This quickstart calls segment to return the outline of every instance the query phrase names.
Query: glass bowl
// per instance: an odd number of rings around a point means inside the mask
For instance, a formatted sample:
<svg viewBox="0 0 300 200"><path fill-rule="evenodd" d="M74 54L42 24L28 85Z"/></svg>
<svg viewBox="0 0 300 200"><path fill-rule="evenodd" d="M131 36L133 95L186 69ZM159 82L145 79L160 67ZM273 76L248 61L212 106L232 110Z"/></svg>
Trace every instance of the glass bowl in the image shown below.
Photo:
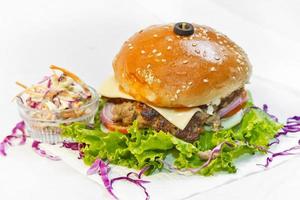
<svg viewBox="0 0 300 200"><path fill-rule="evenodd" d="M78 108L67 109L60 111L54 111L42 110L31 108L23 104L22 98L17 98L17 102L19 113L21 117L25 122L26 132L28 136L35 140L46 143L55 144L60 143L65 139L61 136L60 124L70 124L74 122L80 122L93 123L94 118L96 113L98 109L99 101L99 97L95 89L89 86L92 96L91 101Z"/></svg>

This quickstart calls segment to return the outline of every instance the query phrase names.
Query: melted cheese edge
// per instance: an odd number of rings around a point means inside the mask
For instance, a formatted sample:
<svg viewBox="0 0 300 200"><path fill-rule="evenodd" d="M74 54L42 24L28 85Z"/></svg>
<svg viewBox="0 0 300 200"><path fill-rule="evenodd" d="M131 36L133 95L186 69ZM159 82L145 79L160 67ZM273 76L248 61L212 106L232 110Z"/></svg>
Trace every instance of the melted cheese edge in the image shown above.
<svg viewBox="0 0 300 200"><path fill-rule="evenodd" d="M196 112L201 111L201 109L199 108L190 108L182 110L181 109L165 108L157 107L147 104L149 106L156 110L159 113L166 119L171 123L177 127L182 130L186 127L188 123ZM98 90L98 93L103 96L111 98L122 98L131 100L135 99L131 96L123 92L119 89L119 85L118 83L113 76L111 77L110 77L102 83Z"/></svg>

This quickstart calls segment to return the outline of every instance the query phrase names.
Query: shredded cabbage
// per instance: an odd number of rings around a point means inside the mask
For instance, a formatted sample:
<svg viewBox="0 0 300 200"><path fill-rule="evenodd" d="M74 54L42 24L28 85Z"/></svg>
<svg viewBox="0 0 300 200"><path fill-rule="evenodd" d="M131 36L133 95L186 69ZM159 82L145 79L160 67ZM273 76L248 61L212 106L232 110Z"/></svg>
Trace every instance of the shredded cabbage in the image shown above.
<svg viewBox="0 0 300 200"><path fill-rule="evenodd" d="M116 195L113 192L113 183L117 181L124 180L131 182L140 187L143 189L146 196L146 200L150 200L150 196L143 184L148 183L150 182L148 181L142 180L141 177L144 173L146 171L150 168L144 167L138 174L134 172L129 172L126 176L116 177L110 180L108 175L109 169L109 165L102 160L100 159L96 159L95 161L88 170L86 174L90 175L98 173L100 175L104 185L106 189L110 194L110 195L116 199L118 199ZM133 175L137 177L132 177Z"/></svg>
<svg viewBox="0 0 300 200"><path fill-rule="evenodd" d="M54 161L60 161L61 159L57 156L52 155L48 154L45 150L41 149L39 145L40 145L41 142L34 140L32 144L32 147L33 149L39 156L47 158Z"/></svg>
<svg viewBox="0 0 300 200"><path fill-rule="evenodd" d="M20 121L22 122L18 122L12 130L12 132L11 134L6 136L0 144L0 155L5 156L7 155L6 150L8 146L12 146L14 141L19 140L20 140L19 145L22 145L26 143L26 136L27 138L25 131L25 125L24 121Z"/></svg>

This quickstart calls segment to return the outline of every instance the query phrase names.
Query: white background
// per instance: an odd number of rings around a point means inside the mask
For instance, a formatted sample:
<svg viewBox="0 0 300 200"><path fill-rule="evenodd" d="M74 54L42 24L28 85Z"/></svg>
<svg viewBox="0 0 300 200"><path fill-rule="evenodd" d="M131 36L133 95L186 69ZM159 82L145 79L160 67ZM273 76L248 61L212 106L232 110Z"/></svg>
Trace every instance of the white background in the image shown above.
<svg viewBox="0 0 300 200"><path fill-rule="evenodd" d="M189 1L180 0L122 1L111 0L107 1L82 1L75 0L61 1L57 0L47 1L30 0L24 1L9 0L11 1L0 0L0 89L1 93L0 102L0 137L9 134L10 130L19 119L15 104L11 99L21 90L13 83L17 80L27 84L36 82L49 72L48 65L53 64L65 67L78 74L84 80L95 87L99 85L103 78L112 73L111 62L123 42L131 35L142 28L152 24L181 21L188 21L211 26L226 34L245 49L254 67L254 75L279 82L300 91L300 11L300 3L296 0L267 0L263 1L255 0L247 1L237 0L225 1L219 0L201 1L197 0ZM26 200L45 199L87 199L92 200L103 199L98 185L79 174L62 162L53 162L39 157L27 146L8 149L9 156L4 158L0 157L0 199L22 199ZM193 199L276 199L298 198L299 194L300 164L300 158L294 160L261 174L257 174L197 196ZM280 96L283 108L284 106L284 96ZM298 107L294 109L300 112L300 101Z"/></svg>

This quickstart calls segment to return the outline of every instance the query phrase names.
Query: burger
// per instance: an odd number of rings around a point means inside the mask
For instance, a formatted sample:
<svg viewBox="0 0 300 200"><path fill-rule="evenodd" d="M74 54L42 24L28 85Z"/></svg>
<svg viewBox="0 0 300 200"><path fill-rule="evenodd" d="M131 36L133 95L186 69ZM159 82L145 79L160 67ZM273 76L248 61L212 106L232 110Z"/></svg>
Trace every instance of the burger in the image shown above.
<svg viewBox="0 0 300 200"><path fill-rule="evenodd" d="M236 172L235 159L245 154L265 153L271 140L282 126L271 118L269 114L254 105L250 93L245 87L250 78L252 67L246 54L240 47L225 35L209 27L185 22L150 26L136 33L125 42L113 62L114 76L109 76L101 85L98 92L101 96L99 109L93 124L74 123L70 125L62 126L62 134L81 144L81 154L85 163L90 166L95 160L100 159L118 165L139 169L148 166L148 174L164 170L174 170L182 172L190 172L203 175L212 175L219 171Z"/></svg>
<svg viewBox="0 0 300 200"><path fill-rule="evenodd" d="M125 42L113 63L115 75L102 85L99 91L101 95L107 98L107 102L111 103L111 120L107 120L103 115L104 126L111 130L117 129L126 132L126 128L136 120L140 128L151 128L157 131L169 132L176 137L188 142L192 142L198 139L206 125L214 130L222 128L221 120L229 117L239 112L247 101L248 96L244 86L249 80L251 69L251 65L245 52L226 36L208 27L186 23L179 23L174 26L173 24L153 26L140 31ZM225 108L236 100L234 107Z"/></svg>

